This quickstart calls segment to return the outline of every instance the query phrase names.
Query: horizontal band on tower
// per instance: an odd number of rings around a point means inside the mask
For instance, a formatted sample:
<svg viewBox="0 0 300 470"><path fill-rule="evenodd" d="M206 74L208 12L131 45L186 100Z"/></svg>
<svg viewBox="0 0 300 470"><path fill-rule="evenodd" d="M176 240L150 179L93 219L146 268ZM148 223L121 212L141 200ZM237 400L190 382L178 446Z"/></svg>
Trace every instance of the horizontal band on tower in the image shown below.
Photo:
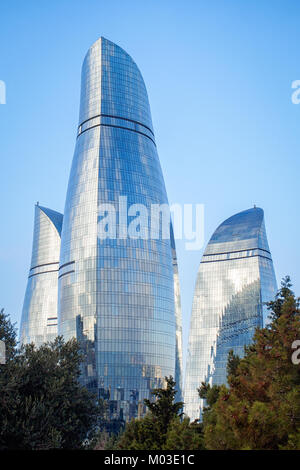
<svg viewBox="0 0 300 470"><path fill-rule="evenodd" d="M108 115L104 114L99 114L89 119L84 121L79 125L77 137L78 137L87 130L101 126L112 127L132 131L144 136L151 140L155 144L154 135L152 130L147 126L137 121L121 117Z"/></svg>
<svg viewBox="0 0 300 470"><path fill-rule="evenodd" d="M84 120L78 127L78 129L86 123L91 120L100 117L104 117L122 120L130 122L144 127L148 130L150 131L154 138L154 134L152 130L147 126L139 121L133 120L128 118L124 118L124 117L107 114L102 113L97 115L96 115L91 118Z"/></svg>

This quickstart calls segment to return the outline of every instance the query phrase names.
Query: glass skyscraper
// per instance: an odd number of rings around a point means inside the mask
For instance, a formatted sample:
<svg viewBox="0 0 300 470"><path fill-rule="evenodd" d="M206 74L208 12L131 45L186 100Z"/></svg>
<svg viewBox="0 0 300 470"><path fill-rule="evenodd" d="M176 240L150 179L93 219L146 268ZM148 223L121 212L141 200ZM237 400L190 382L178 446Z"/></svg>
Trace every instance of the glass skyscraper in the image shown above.
<svg viewBox="0 0 300 470"><path fill-rule="evenodd" d="M37 205L35 207L35 214L31 263L25 296L22 314L20 330L20 339L21 343L29 343L33 342L38 347L45 342L53 340L57 335L57 303L58 281L58 274L60 250L60 238L63 218L62 214L47 208Z"/></svg>
<svg viewBox="0 0 300 470"><path fill-rule="evenodd" d="M207 246L200 264L195 288L190 326L187 361L184 395L185 407L185 412L192 420L201 418L204 403L198 396L197 388L204 382L213 384L226 384L226 369L228 353L231 349L241 357L244 353L244 346L250 343L256 327L264 326L268 316L266 303L275 297L277 287L276 280L270 251L266 235L264 220L264 213L262 209L255 207L232 216L226 220L216 229Z"/></svg>
<svg viewBox="0 0 300 470"><path fill-rule="evenodd" d="M125 420L144 414L143 398L149 398L151 389L162 386L165 376L171 375L181 381L181 315L177 263L173 235L167 239L122 236L127 226L121 218L119 202L122 197L122 203L134 209L136 204L143 204L149 211L152 204L168 204L164 182L157 152L146 88L140 71L130 56L121 47L101 37L90 48L84 60L82 71L80 113L76 144L67 193L62 231L59 272L58 319L58 332L67 340L73 337L79 339L86 354L86 359L82 365L82 382L100 397L108 399L110 419ZM117 237L102 238L98 236L99 223L104 218L99 208L108 203L115 207L117 220Z"/></svg>

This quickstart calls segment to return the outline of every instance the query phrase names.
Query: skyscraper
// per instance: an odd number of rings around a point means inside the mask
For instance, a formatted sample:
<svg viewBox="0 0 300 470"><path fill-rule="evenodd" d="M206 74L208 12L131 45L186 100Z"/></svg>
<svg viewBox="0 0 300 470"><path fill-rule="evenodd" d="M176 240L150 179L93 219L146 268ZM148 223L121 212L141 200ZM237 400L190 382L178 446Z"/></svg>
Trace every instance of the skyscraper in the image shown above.
<svg viewBox="0 0 300 470"><path fill-rule="evenodd" d="M132 237L123 236L126 227L120 213L120 201L133 211L141 204L150 211L151 204L167 204L167 197L161 169L157 153L147 93L141 73L132 59L124 50L104 38L100 38L90 48L83 62L78 133L66 199L62 232L59 274L59 332L67 340L73 337L79 338L86 353L86 359L82 366L82 381L90 389L103 398L109 399L109 418L126 420L144 413L143 399L150 396L151 388L162 386L165 376L181 377L181 315L176 253L173 238L146 239L138 236ZM117 236L99 237L99 223L104 219L99 207L108 204L115 206L117 221ZM176 289L176 312L174 298L174 285ZM132 211L127 219L132 220Z"/></svg>
<svg viewBox="0 0 300 470"><path fill-rule="evenodd" d="M29 343L33 342L38 348L43 342L52 341L57 335L57 303L58 281L58 273L60 250L60 238L63 216L59 213L48 208L42 207L37 204L35 207L35 212L33 240L31 264L28 279L23 308L20 331L20 339L21 343Z"/></svg>
<svg viewBox="0 0 300 470"><path fill-rule="evenodd" d="M251 341L256 327L261 327L267 322L267 310L266 303L274 298L277 288L272 259L266 235L263 210L255 207L237 214L224 221L215 231L206 248L199 269L195 289L190 327L186 373L184 396L185 406L185 412L192 420L200 418L204 403L199 399L197 389L203 382L214 384L226 384L226 366L229 349L233 349L234 353L243 356L245 346Z"/></svg>

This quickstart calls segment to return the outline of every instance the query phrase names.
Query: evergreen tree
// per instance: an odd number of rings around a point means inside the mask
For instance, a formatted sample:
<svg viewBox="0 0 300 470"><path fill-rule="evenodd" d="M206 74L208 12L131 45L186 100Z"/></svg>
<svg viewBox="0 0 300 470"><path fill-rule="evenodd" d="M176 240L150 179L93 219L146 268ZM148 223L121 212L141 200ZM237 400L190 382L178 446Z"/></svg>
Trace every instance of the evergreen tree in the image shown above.
<svg viewBox="0 0 300 470"><path fill-rule="evenodd" d="M149 411L143 419L136 419L127 424L124 431L120 436L116 444L116 449L137 450L160 450L164 449L170 427L175 419L179 420L182 414L181 410L183 406L183 402L175 402L175 397L177 392L175 389L175 383L172 376L165 378L167 387L154 389L151 394L155 397L155 401L151 401L146 398L144 401Z"/></svg>
<svg viewBox="0 0 300 470"><path fill-rule="evenodd" d="M16 350L16 332L8 317L2 311L0 317L0 333L7 346L7 359L6 364L0 365L0 450L7 449L22 449L81 448L95 427L102 414L102 407L96 403L95 397L79 384L80 363L82 358L79 349L79 344L74 340L65 343L60 336L53 343L47 343L36 349L33 344L24 346L20 350Z"/></svg>
<svg viewBox="0 0 300 470"><path fill-rule="evenodd" d="M202 425L197 423L190 423L189 417L185 417L182 421L177 416L169 424L165 442L163 446L163 450L204 450L204 443Z"/></svg>
<svg viewBox="0 0 300 470"><path fill-rule="evenodd" d="M114 447L118 450L160 450L162 449L166 439L166 435L162 431L159 422L151 413L147 413L145 417L141 419L134 419L127 424L123 433L121 434Z"/></svg>
<svg viewBox="0 0 300 470"><path fill-rule="evenodd" d="M16 337L17 337L15 326L15 324L12 324L7 314L5 314L3 307L0 311L0 340L4 342L5 346L5 350L6 360L8 360L15 355L16 351L17 341Z"/></svg>
<svg viewBox="0 0 300 470"><path fill-rule="evenodd" d="M155 401L153 402L147 399L144 400L144 402L148 408L151 414L155 417L161 428L161 432L164 434L167 432L168 426L172 419L177 416L182 414L181 410L183 406L183 402L175 402L175 396L177 392L175 389L176 384L172 376L168 377L165 377L166 383L166 388L159 388L155 389L150 393L155 397Z"/></svg>
<svg viewBox="0 0 300 470"><path fill-rule="evenodd" d="M216 385L210 386L210 384L206 384L205 382L202 382L200 387L197 389L200 398L205 400L208 407L207 409L210 409L217 400L219 396L221 388L220 386Z"/></svg>
<svg viewBox="0 0 300 470"><path fill-rule="evenodd" d="M289 276L282 281L281 289L277 294L275 300L269 303L270 315L271 322L264 328L257 328L251 345L245 348L245 357L239 360L231 353L228 364L228 387L222 386L218 388L218 395L216 400L211 400L209 406L204 412L204 435L206 448L211 449L294 449L299 448L300 436L300 365L292 362L292 356L294 352L292 348L294 341L300 339L300 317L299 300L290 289L291 285ZM201 387L200 397L209 396L211 389L207 386Z"/></svg>

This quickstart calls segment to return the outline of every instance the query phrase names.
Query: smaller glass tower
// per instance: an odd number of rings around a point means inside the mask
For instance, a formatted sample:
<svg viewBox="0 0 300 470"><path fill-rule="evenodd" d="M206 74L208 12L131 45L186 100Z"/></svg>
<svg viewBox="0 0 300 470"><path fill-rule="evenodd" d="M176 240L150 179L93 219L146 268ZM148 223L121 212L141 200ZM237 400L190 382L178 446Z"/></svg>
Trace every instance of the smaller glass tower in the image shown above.
<svg viewBox="0 0 300 470"><path fill-rule="evenodd" d="M199 399L197 388L204 382L212 384L226 384L226 370L228 354L231 349L241 357L244 353L244 346L251 342L256 327L261 327L266 323L268 314L266 303L274 298L277 288L276 280L270 251L266 235L263 210L255 207L237 214L224 221L215 231L206 248L199 268L194 295L189 337L184 398L185 404L185 412L192 420L201 418L204 401Z"/></svg>
<svg viewBox="0 0 300 470"><path fill-rule="evenodd" d="M63 217L63 215L48 208L42 207L37 204L35 207L35 214L32 253L31 264L28 279L23 308L20 331L20 340L22 344L33 342L38 347L45 342L54 340L57 335L57 319L58 273L60 249L60 239Z"/></svg>

